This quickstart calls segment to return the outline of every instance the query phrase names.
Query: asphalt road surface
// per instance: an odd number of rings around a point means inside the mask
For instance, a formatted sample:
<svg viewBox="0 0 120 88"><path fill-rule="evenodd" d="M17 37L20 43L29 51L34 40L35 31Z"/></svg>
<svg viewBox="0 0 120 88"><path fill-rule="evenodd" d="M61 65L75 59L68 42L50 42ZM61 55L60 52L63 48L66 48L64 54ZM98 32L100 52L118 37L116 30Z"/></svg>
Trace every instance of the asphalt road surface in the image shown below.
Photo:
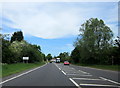
<svg viewBox="0 0 120 88"><path fill-rule="evenodd" d="M7 79L3 79L3 80L0 84L2 84L3 88L10 88L17 87L15 88L23 87L21 88L25 87L26 88L32 86L33 88L37 87L40 88L44 86L45 87L61 87L65 88L69 87L76 88L120 88L120 82L118 81L119 79L118 72L112 71L103 70L90 68L86 67L71 65L67 66L60 63L49 63L41 67L39 67L37 68L23 73L13 77Z"/></svg>

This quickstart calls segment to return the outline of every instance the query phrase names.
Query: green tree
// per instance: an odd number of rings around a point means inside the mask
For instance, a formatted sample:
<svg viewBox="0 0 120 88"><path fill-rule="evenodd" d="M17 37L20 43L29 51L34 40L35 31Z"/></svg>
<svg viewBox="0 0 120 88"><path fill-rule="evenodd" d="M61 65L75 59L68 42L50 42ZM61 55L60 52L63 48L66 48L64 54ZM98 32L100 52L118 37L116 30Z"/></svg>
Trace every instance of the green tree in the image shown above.
<svg viewBox="0 0 120 88"><path fill-rule="evenodd" d="M23 61L22 59L23 57L27 57L31 58L29 60L30 63L38 62L42 62L41 61L45 60L45 53L44 55L41 51L41 49L39 45L34 45L30 44L24 40L23 39L23 38L17 37L22 35L22 32L15 32L12 37L11 40L12 42L9 41L8 36L9 35L2 35L2 34L0 35L2 39L2 63L7 63L9 64L14 63L18 63ZM13 41L12 39L13 37Z"/></svg>
<svg viewBox="0 0 120 88"><path fill-rule="evenodd" d="M81 58L80 57L80 51L79 47L74 47L76 48L72 51L71 56L71 61L75 63L79 63Z"/></svg>
<svg viewBox="0 0 120 88"><path fill-rule="evenodd" d="M115 39L115 43L119 48L120 50L120 37L117 37L116 41Z"/></svg>
<svg viewBox="0 0 120 88"><path fill-rule="evenodd" d="M16 41L20 41L24 39L22 31L17 31L19 32L14 32L14 33L11 38L11 42Z"/></svg>
<svg viewBox="0 0 120 88"><path fill-rule="evenodd" d="M92 18L88 20L83 24L82 24L80 29L80 33L79 38L78 36L76 43L75 41L75 46L80 46L80 50L81 48L80 52L81 62L89 64L104 64L107 57L108 59L108 56L106 54L107 51L112 44L111 45L112 41L113 33L109 27L105 25L104 21L100 19L99 21L97 18Z"/></svg>
<svg viewBox="0 0 120 88"><path fill-rule="evenodd" d="M68 60L69 62L70 58L69 53L67 52L62 52L64 53L60 53L58 57L60 58L61 62L65 62L63 61Z"/></svg>
<svg viewBox="0 0 120 88"><path fill-rule="evenodd" d="M39 51L29 45L30 46L27 46L22 49L22 53L21 57L29 57L29 63L41 62L42 61L41 54ZM22 61L22 58L21 59Z"/></svg>
<svg viewBox="0 0 120 88"><path fill-rule="evenodd" d="M10 43L10 41L5 39L9 39L7 37L9 36L5 34L3 35L1 35L2 43L2 63L8 63L6 64L14 63L14 59L16 58L14 53L9 49Z"/></svg>
<svg viewBox="0 0 120 88"><path fill-rule="evenodd" d="M50 54L49 53L46 57L46 58L49 62L52 58L52 55Z"/></svg>

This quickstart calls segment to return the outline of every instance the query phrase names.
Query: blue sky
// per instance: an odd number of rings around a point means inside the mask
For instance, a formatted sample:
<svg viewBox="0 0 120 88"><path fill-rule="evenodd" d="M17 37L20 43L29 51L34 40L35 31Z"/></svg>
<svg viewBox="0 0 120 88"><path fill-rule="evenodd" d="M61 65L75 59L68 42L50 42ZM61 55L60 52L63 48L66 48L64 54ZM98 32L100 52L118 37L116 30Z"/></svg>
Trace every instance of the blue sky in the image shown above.
<svg viewBox="0 0 120 88"><path fill-rule="evenodd" d="M69 52L69 53L74 49L73 44L76 39L78 34L79 34L79 29L81 25L82 24L87 20L91 18L95 18L102 19L104 20L105 24L111 28L113 32L115 37L118 35L118 3L116 2L43 2L35 3L25 2L17 3L12 2L8 3L2 3L2 12L2 16L0 16L0 18L2 21L2 23L3 33L8 33L12 34L16 31L22 30L24 35L25 40L29 42L29 43L36 44L40 45L42 50L45 54L51 53L54 57L54 55L58 55L61 52Z"/></svg>

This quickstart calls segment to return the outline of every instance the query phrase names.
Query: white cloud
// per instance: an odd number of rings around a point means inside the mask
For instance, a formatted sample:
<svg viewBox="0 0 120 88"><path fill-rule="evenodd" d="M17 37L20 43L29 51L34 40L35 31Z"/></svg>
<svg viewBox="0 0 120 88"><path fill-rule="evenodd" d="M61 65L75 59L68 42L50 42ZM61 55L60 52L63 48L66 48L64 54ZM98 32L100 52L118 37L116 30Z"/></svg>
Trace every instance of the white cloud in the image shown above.
<svg viewBox="0 0 120 88"><path fill-rule="evenodd" d="M47 39L51 39L65 37L71 35L77 35L79 30L80 25L86 20L92 17L105 18L101 16L102 14L102 13L98 11L104 11L100 8L102 7L93 6L93 7L86 6L89 8L83 7L73 5L75 6L73 7L65 6L61 4L47 3L4 3L3 6L3 16L8 19L12 21L13 23L6 22L2 22L8 26L15 28L21 29L24 33L25 34L27 34L43 38ZM66 3L65 5L67 5Z"/></svg>

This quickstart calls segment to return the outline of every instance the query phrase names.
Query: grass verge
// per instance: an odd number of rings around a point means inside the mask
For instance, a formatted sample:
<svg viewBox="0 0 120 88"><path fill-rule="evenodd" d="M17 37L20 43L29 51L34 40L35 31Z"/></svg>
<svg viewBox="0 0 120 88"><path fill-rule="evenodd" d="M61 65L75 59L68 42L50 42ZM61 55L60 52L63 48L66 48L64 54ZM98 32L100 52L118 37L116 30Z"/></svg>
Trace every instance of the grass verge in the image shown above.
<svg viewBox="0 0 120 88"><path fill-rule="evenodd" d="M26 64L28 63L24 63L10 64L2 65L2 75L0 75L0 77L5 77L16 73L21 72L28 69L37 67L42 65L46 63L44 62L40 62L42 63L30 63Z"/></svg>
<svg viewBox="0 0 120 88"><path fill-rule="evenodd" d="M107 70L118 71L120 71L120 65L91 65L79 64L73 64L75 65L82 66L95 68Z"/></svg>

